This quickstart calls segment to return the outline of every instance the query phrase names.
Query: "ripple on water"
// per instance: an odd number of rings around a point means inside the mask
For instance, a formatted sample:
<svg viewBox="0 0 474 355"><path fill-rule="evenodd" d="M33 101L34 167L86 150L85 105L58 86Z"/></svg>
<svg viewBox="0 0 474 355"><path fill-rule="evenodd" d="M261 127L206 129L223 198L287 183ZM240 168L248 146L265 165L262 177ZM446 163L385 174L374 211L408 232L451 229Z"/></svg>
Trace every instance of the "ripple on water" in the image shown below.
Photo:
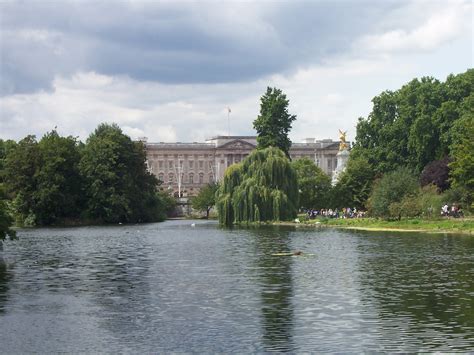
<svg viewBox="0 0 474 355"><path fill-rule="evenodd" d="M224 352L363 352L469 351L474 349L473 297L474 293L474 240L460 236L349 232L330 230L311 230L273 227L221 229L213 222L195 221L195 227L188 221L169 221L164 223L134 226L64 228L19 230L20 241L6 243L0 262L0 331L2 335L2 353L38 352ZM302 249L304 256L275 256L276 253L290 253Z"/></svg>

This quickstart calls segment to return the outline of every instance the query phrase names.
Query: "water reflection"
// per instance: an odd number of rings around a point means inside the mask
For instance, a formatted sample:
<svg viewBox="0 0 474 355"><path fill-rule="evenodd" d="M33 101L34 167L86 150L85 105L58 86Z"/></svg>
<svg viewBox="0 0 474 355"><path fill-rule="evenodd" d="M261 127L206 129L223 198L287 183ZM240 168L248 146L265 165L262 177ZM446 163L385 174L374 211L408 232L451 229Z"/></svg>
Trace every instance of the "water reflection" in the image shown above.
<svg viewBox="0 0 474 355"><path fill-rule="evenodd" d="M294 310L292 300L293 295L292 268L293 257L289 256L276 256L271 254L280 253L291 253L289 231L281 228L272 227L253 229L254 236L253 240L256 245L257 256L255 261L259 271L261 306L261 317L263 340L266 351L280 351L284 352L294 350L294 345L292 337L293 333L294 317Z"/></svg>
<svg viewBox="0 0 474 355"><path fill-rule="evenodd" d="M191 225L190 221L171 221L157 225L24 230L20 239L3 252L6 261L0 262L0 313L1 353L104 352L177 353L248 353L283 352L300 353L367 352L466 351L474 348L473 282L474 278L474 239L448 236L354 233L325 229L320 230L266 227L255 229L221 230L215 224ZM271 254L289 252L297 249L304 251L306 256L275 256Z"/></svg>
<svg viewBox="0 0 474 355"><path fill-rule="evenodd" d="M1 254L0 255L0 313L3 313L5 305L8 299L9 283L12 277L11 273L9 271L6 263Z"/></svg>
<svg viewBox="0 0 474 355"><path fill-rule="evenodd" d="M361 282L365 290L366 301L375 305L379 314L381 338L386 350L390 350L390 343L396 337L406 344L404 350L411 351L422 349L447 351L471 349L474 339L474 261L472 255L474 240L469 237L462 238L442 235L422 236L413 234L397 236L398 238L382 236L370 238L370 243L366 243L360 252L366 256L362 260L360 273L363 277ZM426 238L430 238L428 244ZM373 298L367 298L370 294ZM394 263L390 262L399 259Z"/></svg>
<svg viewBox="0 0 474 355"><path fill-rule="evenodd" d="M150 326L150 311L154 308L149 298L150 288L147 279L150 262L146 251L137 243L133 245L135 250L125 243L121 245L114 244L107 247L108 252L104 249L95 250L89 257L85 269L84 281L88 288L88 294L92 296L92 301L99 307L101 314L100 324L111 332L124 343L140 340L138 339L146 336L146 325ZM126 308L127 312L122 312L122 308Z"/></svg>

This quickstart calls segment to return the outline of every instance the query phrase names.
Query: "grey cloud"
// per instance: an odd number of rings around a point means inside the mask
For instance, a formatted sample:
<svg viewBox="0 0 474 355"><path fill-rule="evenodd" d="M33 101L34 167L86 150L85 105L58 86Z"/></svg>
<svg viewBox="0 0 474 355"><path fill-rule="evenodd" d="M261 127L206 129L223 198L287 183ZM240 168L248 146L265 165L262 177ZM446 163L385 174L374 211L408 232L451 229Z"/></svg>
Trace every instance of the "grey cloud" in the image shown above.
<svg viewBox="0 0 474 355"><path fill-rule="evenodd" d="M134 79L167 83L215 83L251 81L273 73L290 72L300 67L349 50L351 43L360 35L368 32L381 20L384 12L403 5L399 2L384 3L299 1L287 2L238 3L202 2L155 3L113 2L47 2L25 1L0 4L2 14L1 33L1 70L2 74L1 95L51 88L53 77L58 74L67 75L82 70L88 70L110 75L125 75ZM26 31L41 31L54 34L43 41L22 35Z"/></svg>

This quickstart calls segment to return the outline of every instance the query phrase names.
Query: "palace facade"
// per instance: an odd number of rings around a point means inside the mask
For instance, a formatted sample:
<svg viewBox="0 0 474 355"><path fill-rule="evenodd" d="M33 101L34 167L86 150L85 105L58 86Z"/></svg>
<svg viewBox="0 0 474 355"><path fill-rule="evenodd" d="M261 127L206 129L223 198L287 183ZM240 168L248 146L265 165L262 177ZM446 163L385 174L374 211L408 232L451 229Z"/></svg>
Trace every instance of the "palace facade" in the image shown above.
<svg viewBox="0 0 474 355"><path fill-rule="evenodd" d="M175 196L188 197L196 195L201 187L212 182L220 181L223 177L225 169L231 165L240 162L256 148L257 142L255 136L218 136L201 143L196 142L190 143L149 143L144 140L147 154L147 162L149 170L163 182L162 187L173 191ZM309 158L327 174L332 176L337 167L337 154L339 150L339 142L329 139L319 140L308 138L302 143L292 143L290 155L293 160L305 157Z"/></svg>

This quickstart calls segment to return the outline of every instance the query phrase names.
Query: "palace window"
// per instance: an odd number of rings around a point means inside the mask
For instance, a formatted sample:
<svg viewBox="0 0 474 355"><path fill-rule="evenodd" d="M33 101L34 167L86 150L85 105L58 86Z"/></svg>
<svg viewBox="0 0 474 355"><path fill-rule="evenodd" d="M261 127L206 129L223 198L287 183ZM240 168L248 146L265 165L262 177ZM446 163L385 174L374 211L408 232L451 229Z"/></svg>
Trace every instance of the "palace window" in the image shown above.
<svg viewBox="0 0 474 355"><path fill-rule="evenodd" d="M168 178L169 183L173 183L174 178L174 174L173 173L169 173Z"/></svg>
<svg viewBox="0 0 474 355"><path fill-rule="evenodd" d="M199 182L200 184L204 183L204 175L205 174L201 173L199 175Z"/></svg>
<svg viewBox="0 0 474 355"><path fill-rule="evenodd" d="M329 159L328 158L327 163L328 170L331 170L332 168L332 161L333 160Z"/></svg>
<svg viewBox="0 0 474 355"><path fill-rule="evenodd" d="M162 182L164 182L164 175L165 174L161 173L158 175L158 179Z"/></svg>
<svg viewBox="0 0 474 355"><path fill-rule="evenodd" d="M189 183L192 184L194 183L194 175L195 174L191 173L189 175Z"/></svg>
<svg viewBox="0 0 474 355"><path fill-rule="evenodd" d="M199 168L202 169L204 164L204 163L201 159L199 162Z"/></svg>
<svg viewBox="0 0 474 355"><path fill-rule="evenodd" d="M173 167L173 161L169 161L168 164L169 169L172 169Z"/></svg>
<svg viewBox="0 0 474 355"><path fill-rule="evenodd" d="M163 161L160 161L158 162L159 168L163 168Z"/></svg>
<svg viewBox="0 0 474 355"><path fill-rule="evenodd" d="M190 160L189 163L189 168L192 169L194 168L194 161Z"/></svg>

